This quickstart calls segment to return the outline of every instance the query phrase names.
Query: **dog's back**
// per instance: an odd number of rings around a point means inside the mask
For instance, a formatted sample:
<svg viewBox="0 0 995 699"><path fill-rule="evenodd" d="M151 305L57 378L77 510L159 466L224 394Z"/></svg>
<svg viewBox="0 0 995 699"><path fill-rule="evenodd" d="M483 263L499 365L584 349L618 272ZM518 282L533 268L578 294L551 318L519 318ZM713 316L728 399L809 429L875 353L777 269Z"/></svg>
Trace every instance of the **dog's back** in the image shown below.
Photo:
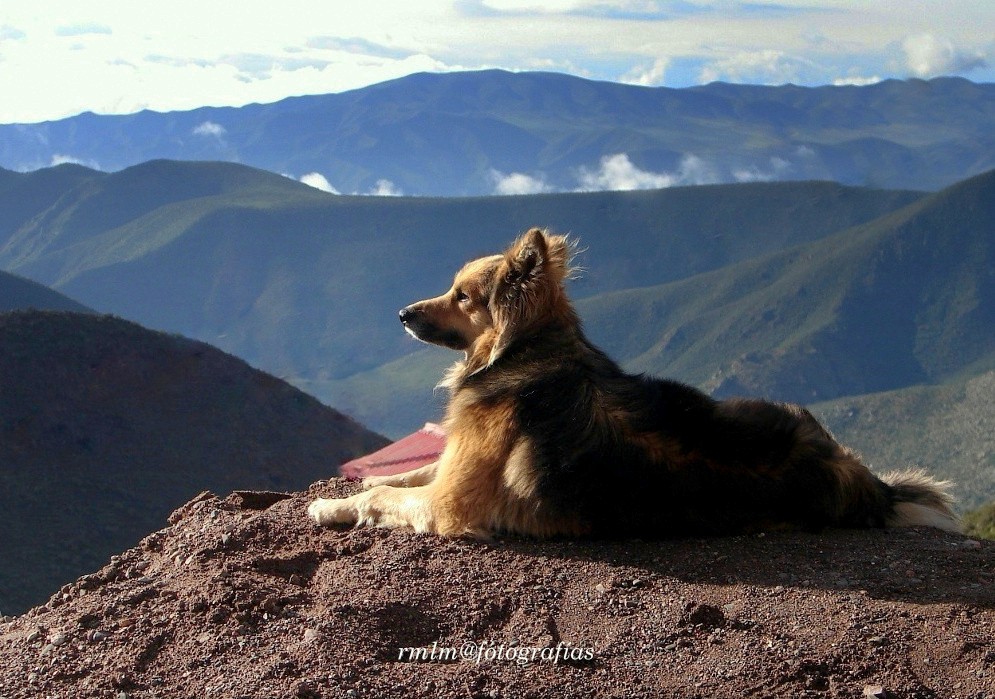
<svg viewBox="0 0 995 699"><path fill-rule="evenodd" d="M645 536L730 533L788 526L808 529L925 524L956 530L957 525L942 486L925 476L893 476L891 482L874 477L855 453L839 444L804 407L759 400L717 401L694 388L677 382L629 375L584 339L579 328L551 329L506 352L500 384L511 390L509 378L517 374L516 427L529 444L542 502L557 512L577 512L594 533L602 535ZM481 388L497 377L475 376Z"/></svg>

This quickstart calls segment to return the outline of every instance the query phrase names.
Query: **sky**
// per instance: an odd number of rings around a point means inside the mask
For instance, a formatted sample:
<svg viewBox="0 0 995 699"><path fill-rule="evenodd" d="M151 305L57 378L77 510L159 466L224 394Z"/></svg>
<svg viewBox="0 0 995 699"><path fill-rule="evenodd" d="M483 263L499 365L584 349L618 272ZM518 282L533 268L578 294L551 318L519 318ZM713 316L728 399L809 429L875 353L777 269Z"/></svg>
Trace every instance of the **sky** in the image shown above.
<svg viewBox="0 0 995 699"><path fill-rule="evenodd" d="M438 72L495 68L562 72L588 78L650 86L683 87L715 81L761 84L866 84L889 78L927 78L954 74L979 82L995 82L995 0L762 1L548 0L297 0L224 2L220 0L0 0L0 123L28 123L57 119L89 111L102 114L132 113L144 109L164 111L273 102L288 96L341 92L423 71Z"/></svg>

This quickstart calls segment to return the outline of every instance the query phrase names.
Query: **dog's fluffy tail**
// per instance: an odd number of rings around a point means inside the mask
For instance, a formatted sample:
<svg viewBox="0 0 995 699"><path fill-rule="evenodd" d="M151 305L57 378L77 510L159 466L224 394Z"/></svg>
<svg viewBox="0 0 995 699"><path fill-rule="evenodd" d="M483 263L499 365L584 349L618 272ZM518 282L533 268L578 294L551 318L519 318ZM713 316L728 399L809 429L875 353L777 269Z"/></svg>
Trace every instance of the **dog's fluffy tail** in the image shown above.
<svg viewBox="0 0 995 699"><path fill-rule="evenodd" d="M882 475L881 480L891 487L892 511L887 520L887 526L892 527L915 526L929 526L956 533L962 533L962 528L959 519L952 509L953 498L949 493L950 481L937 481L922 470L906 470L893 472Z"/></svg>

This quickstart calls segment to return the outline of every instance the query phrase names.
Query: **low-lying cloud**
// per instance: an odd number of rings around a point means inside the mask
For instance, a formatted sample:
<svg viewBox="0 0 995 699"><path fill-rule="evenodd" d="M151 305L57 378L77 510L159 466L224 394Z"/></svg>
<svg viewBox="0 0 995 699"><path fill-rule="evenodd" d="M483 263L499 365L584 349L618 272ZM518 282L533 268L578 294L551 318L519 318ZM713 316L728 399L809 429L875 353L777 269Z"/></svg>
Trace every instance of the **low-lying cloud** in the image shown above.
<svg viewBox="0 0 995 699"><path fill-rule="evenodd" d="M686 155L682 160L677 170L672 172L654 172L642 169L633 164L626 152L603 156L597 169L581 168L577 173L580 191L631 190L664 188L683 185L712 184L721 181L720 176L712 166L702 159L694 155Z"/></svg>
<svg viewBox="0 0 995 699"><path fill-rule="evenodd" d="M367 193L368 195L375 196L403 196L403 190L388 179L378 179L375 185Z"/></svg>
<svg viewBox="0 0 995 699"><path fill-rule="evenodd" d="M403 190L390 180L382 177L370 188L365 191L355 191L351 194L358 196L403 196ZM313 171L298 178L302 183L324 192L338 195L343 193L331 184L329 180L321 172Z"/></svg>
<svg viewBox="0 0 995 699"><path fill-rule="evenodd" d="M222 138L228 131L221 125L211 121L204 121L192 130L193 135L218 138Z"/></svg>
<svg viewBox="0 0 995 699"><path fill-rule="evenodd" d="M502 195L521 195L534 194L552 191L551 187L546 183L545 179L541 174L535 176L524 173L515 172L506 174L492 168L490 172L490 178L494 186L493 194Z"/></svg>
<svg viewBox="0 0 995 699"><path fill-rule="evenodd" d="M96 161L87 159L80 158L66 154L57 153L52 155L50 162L50 167L66 164L71 164L80 165L91 169L100 170L100 166Z"/></svg>
<svg viewBox="0 0 995 699"><path fill-rule="evenodd" d="M770 182L785 179L790 173L792 169L791 163L786 159L774 156L770 158L766 167L756 166L751 166L742 168L734 169L732 175L736 182Z"/></svg>
<svg viewBox="0 0 995 699"><path fill-rule="evenodd" d="M700 71L699 78L702 83L708 83L720 80L737 83L780 84L799 81L800 76L809 66L805 60L782 51L773 49L754 51L738 51L705 65Z"/></svg>
<svg viewBox="0 0 995 699"><path fill-rule="evenodd" d="M658 86L664 84L667 69L671 63L669 57L661 57L655 59L651 65L640 65L635 67L621 78L621 82L641 86Z"/></svg>
<svg viewBox="0 0 995 699"><path fill-rule="evenodd" d="M341 194L338 190L332 186L325 176L318 172L313 172L302 175L299 179L302 183L322 191L333 194Z"/></svg>

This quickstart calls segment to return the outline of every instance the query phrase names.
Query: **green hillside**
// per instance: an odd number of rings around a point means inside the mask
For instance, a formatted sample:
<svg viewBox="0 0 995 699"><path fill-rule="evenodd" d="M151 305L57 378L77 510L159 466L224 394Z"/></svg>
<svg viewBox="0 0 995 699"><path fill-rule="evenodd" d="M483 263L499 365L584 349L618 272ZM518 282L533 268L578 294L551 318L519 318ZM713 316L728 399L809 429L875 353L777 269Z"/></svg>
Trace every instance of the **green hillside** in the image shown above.
<svg viewBox="0 0 995 699"><path fill-rule="evenodd" d="M995 173L987 173L950 188L876 220L819 240L667 285L629 290L586 300L580 307L592 337L633 369L682 377L722 395L747 393L805 402L899 388L918 383L939 381L995 354L995 240L990 222L995 221Z"/></svg>
<svg viewBox="0 0 995 699"><path fill-rule="evenodd" d="M211 342L272 372L301 381L337 380L374 368L411 352L412 345L396 325L396 309L416 299L440 292L465 259L500 249L521 229L537 223L578 235L594 264L573 290L579 296L670 281L815 239L919 200L922 194L849 188L829 183L751 184L647 191L464 199L410 199L332 196L275 175L228 163L150 163L84 183L0 242L0 266L55 287L92 307Z"/></svg>
<svg viewBox="0 0 995 699"><path fill-rule="evenodd" d="M61 197L76 188L83 186L88 182L106 177L103 173L73 164L64 164L58 166L26 173L17 173L0 169L0 220L0 241L5 241L35 217L58 203Z"/></svg>

